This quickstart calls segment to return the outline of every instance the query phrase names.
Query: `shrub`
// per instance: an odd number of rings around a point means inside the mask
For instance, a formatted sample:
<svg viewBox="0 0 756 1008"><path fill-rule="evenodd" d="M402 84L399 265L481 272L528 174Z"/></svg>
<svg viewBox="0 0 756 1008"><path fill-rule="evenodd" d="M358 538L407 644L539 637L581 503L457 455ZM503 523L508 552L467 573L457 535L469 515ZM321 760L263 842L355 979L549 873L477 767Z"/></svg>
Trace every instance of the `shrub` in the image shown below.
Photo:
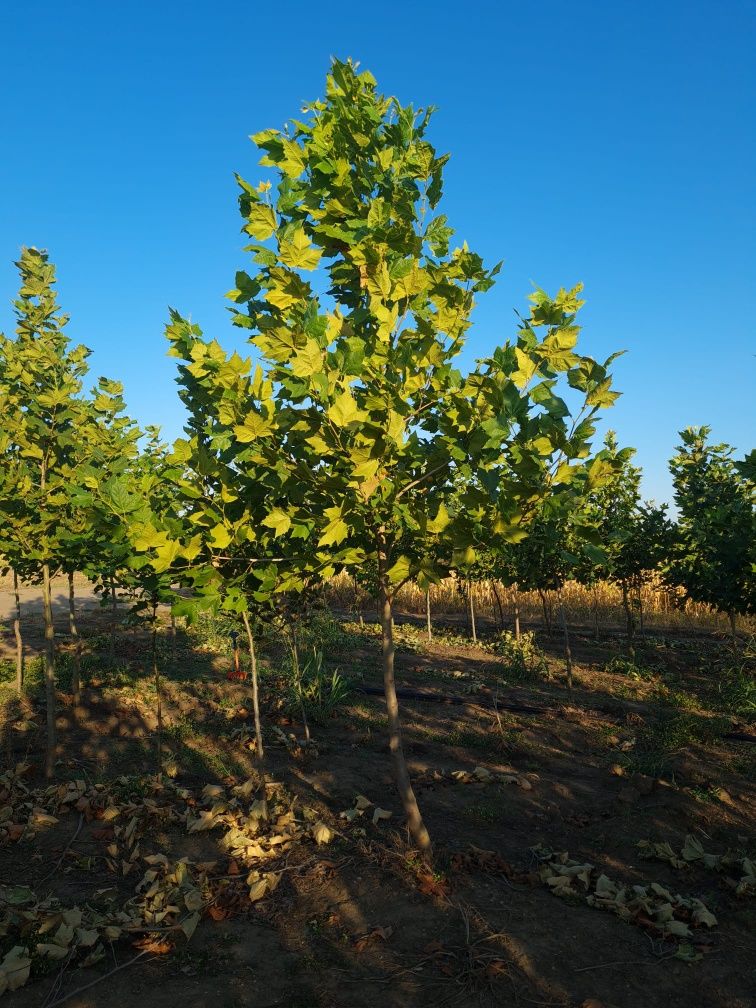
<svg viewBox="0 0 756 1008"><path fill-rule="evenodd" d="M503 658L508 677L514 681L527 681L549 676L549 667L545 655L536 644L533 632L522 632L519 641L511 631L503 631L491 644L491 651Z"/></svg>

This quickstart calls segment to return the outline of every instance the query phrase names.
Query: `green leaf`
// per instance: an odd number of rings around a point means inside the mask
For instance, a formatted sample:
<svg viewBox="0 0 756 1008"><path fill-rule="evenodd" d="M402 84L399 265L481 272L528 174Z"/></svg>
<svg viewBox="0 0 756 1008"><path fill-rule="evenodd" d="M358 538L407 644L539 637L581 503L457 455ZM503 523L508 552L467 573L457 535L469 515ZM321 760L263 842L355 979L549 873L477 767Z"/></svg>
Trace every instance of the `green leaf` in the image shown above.
<svg viewBox="0 0 756 1008"><path fill-rule="evenodd" d="M285 534L291 527L291 519L289 515L280 508L275 508L262 520L261 524L274 530L275 537Z"/></svg>
<svg viewBox="0 0 756 1008"><path fill-rule="evenodd" d="M251 206L248 215L248 222L245 229L250 235L258 240L263 241L269 238L275 232L277 225L276 215L272 207L266 204L260 203Z"/></svg>

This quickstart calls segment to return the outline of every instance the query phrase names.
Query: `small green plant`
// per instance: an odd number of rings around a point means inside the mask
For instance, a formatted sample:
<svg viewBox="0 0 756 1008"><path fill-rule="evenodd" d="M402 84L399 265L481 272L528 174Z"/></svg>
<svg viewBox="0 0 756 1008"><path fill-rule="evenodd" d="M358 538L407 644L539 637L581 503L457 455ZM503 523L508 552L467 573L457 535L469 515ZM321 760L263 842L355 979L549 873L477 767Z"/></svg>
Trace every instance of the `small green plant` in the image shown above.
<svg viewBox="0 0 756 1008"><path fill-rule="evenodd" d="M298 710L301 702L309 720L318 723L323 723L333 717L339 708L343 706L351 693L351 687L348 681L337 668L329 672L324 666L323 652L314 649L303 663L301 669L301 678L299 686L294 679L290 678L288 705L293 712Z"/></svg>
<svg viewBox="0 0 756 1008"><path fill-rule="evenodd" d="M611 674L616 674L625 676L636 681L649 681L653 679L655 674L654 670L645 666L641 665L626 657L622 656L615 656L606 665L604 671Z"/></svg>
<svg viewBox="0 0 756 1008"><path fill-rule="evenodd" d="M545 656L536 643L534 634L530 632L523 632L519 639L510 631L503 631L494 641L491 646L492 651L503 658L506 669L506 678L514 682L530 681L549 676L549 667Z"/></svg>
<svg viewBox="0 0 756 1008"><path fill-rule="evenodd" d="M740 716L751 716L756 715L756 679L752 673L743 668L736 667L727 670L723 673L717 685L717 698L722 709Z"/></svg>

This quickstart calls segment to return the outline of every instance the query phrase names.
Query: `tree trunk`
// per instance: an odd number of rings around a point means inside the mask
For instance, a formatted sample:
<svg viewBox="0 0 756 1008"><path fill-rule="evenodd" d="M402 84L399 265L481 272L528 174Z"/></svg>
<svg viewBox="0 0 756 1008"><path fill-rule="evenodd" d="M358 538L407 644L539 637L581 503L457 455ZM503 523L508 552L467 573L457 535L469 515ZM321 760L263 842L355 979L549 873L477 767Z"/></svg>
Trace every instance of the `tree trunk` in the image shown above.
<svg viewBox="0 0 756 1008"><path fill-rule="evenodd" d="M491 581L491 586L497 606L499 615L500 624L500 628L503 632L506 622L503 607L495 581Z"/></svg>
<svg viewBox="0 0 756 1008"><path fill-rule="evenodd" d="M254 715L256 742L256 753L258 762L262 764L264 757L264 753L259 702L257 663L253 637L248 612L243 612L243 618L247 635L251 665L253 709Z"/></svg>
<svg viewBox="0 0 756 1008"><path fill-rule="evenodd" d="M113 576L110 580L111 612L110 639L109 650L109 662L111 667L115 667L116 633L117 609L117 598L115 578Z"/></svg>
<svg viewBox="0 0 756 1008"><path fill-rule="evenodd" d="M518 596L515 591L513 613L514 617L514 626L515 638L518 642L521 638L520 612Z"/></svg>
<svg viewBox="0 0 756 1008"><path fill-rule="evenodd" d="M56 735L56 702L55 679L55 650L50 578L50 570L48 562L42 565L43 581L43 595L45 638L45 650L44 669L45 681L47 729L47 748L45 764L45 777L50 780L54 774L57 742Z"/></svg>
<svg viewBox="0 0 756 1008"><path fill-rule="evenodd" d="M172 611L170 616L171 624L171 660L174 664L176 660L177 640L177 628L175 615Z"/></svg>
<svg viewBox="0 0 756 1008"><path fill-rule="evenodd" d="M592 595L593 595L592 610L593 610L594 640L599 641L599 630L598 607L598 593L596 588L594 587Z"/></svg>
<svg viewBox="0 0 756 1008"><path fill-rule="evenodd" d="M639 617L639 629L641 637L645 638L644 615L642 592L641 588L639 586L637 594Z"/></svg>
<svg viewBox="0 0 756 1008"><path fill-rule="evenodd" d="M430 594L430 590L426 589L426 615L427 637L428 641L432 642L432 630L431 613Z"/></svg>
<svg viewBox="0 0 756 1008"><path fill-rule="evenodd" d="M74 647L71 680L71 689L73 696L74 712L80 700L81 643L76 622L76 616L74 582L74 573L70 571L68 575L69 595L69 630Z"/></svg>
<svg viewBox="0 0 756 1008"><path fill-rule="evenodd" d="M626 617L626 622L628 646L629 655L634 662L635 655L634 642L635 619L630 602L627 584L623 581L622 586L622 602Z"/></svg>
<svg viewBox="0 0 756 1008"><path fill-rule="evenodd" d="M23 691L24 671L24 656L21 617L21 607L18 578L15 570L13 573L13 581L15 605L14 631L16 646L16 686L19 694Z"/></svg>
<svg viewBox="0 0 756 1008"><path fill-rule="evenodd" d="M153 600L152 607L152 634L151 647L152 669L156 693L156 705L157 727L156 750L157 774L158 784L162 787L162 704L161 679L157 659L157 600Z"/></svg>
<svg viewBox="0 0 756 1008"><path fill-rule="evenodd" d="M384 691L387 708L390 750L394 766L395 779L407 820L410 833L419 850L427 855L431 853L431 840L422 818L412 786L402 744L402 731L394 673L394 650L391 600L386 591L385 586L382 582L379 589L380 608L379 613L382 631L382 644Z"/></svg>
<svg viewBox="0 0 756 1008"><path fill-rule="evenodd" d="M735 611L731 609L728 612L728 616L733 648L737 647L737 637L736 616Z"/></svg>
<svg viewBox="0 0 756 1008"><path fill-rule="evenodd" d="M572 673L572 661L570 644L567 624L564 606L560 597L559 606L560 616L564 637L567 678L568 690L572 693L573 686Z"/></svg>
<svg viewBox="0 0 756 1008"><path fill-rule="evenodd" d="M541 599L544 619L548 637L551 638L552 634L552 628L550 612L545 591L541 589L538 589L538 593Z"/></svg>
<svg viewBox="0 0 756 1008"><path fill-rule="evenodd" d="M470 621L471 634L473 643L477 645L477 635L476 628L475 611L473 593L472 583L468 578L468 598Z"/></svg>

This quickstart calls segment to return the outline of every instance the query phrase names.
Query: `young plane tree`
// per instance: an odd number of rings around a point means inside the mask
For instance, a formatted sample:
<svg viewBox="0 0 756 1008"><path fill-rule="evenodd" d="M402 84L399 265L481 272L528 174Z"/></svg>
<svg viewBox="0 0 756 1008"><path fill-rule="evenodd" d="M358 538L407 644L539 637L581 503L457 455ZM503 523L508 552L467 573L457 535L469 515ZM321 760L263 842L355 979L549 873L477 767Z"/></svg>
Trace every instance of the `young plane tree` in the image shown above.
<svg viewBox="0 0 756 1008"><path fill-rule="evenodd" d="M15 570L42 582L45 634L44 668L47 717L46 775L53 774L56 744L55 719L55 646L50 579L61 570L67 570L92 549L90 518L72 505L72 491L86 462L98 465L98 477L102 479L103 448L107 428L119 428L118 416L123 406L118 387L102 378L92 399L82 394L89 352L83 345L72 347L64 330L68 319L57 306L55 269L46 252L25 247L17 264L22 282L14 305L17 321L15 340L0 335L0 413L3 419L0 441L3 467L0 513L4 554L16 564Z"/></svg>
<svg viewBox="0 0 756 1008"><path fill-rule="evenodd" d="M253 270L239 273L230 296L236 305L235 322L246 329L262 357L275 408L272 413L253 407L232 432L237 441L258 447L299 473L301 484L295 497L284 496L270 514L284 540L305 527L336 566L354 573L367 561L375 562L390 746L397 784L412 836L423 851L431 841L416 802L402 748L401 724L395 687L392 609L397 590L412 577L423 583L437 576L427 541L442 537L458 570L470 562L474 536L469 523L487 519L500 535L521 536L530 510L548 492L566 492L588 466L594 412L615 399L607 367L576 353L578 291L561 291L554 299L538 290L516 337L464 376L455 366L477 296L492 286L494 275L466 245L451 249L452 230L438 211L446 156L439 156L427 138L431 110L418 110L381 95L372 76L350 63L333 63L324 99L313 102L286 130L267 130L254 137L278 183L273 198L269 181L255 187L240 179L240 202ZM574 424L557 388L561 378L584 395L584 409Z"/></svg>
<svg viewBox="0 0 756 1008"><path fill-rule="evenodd" d="M753 453L741 462L734 462L732 449L727 444L709 444L710 427L684 429L680 434L682 443L670 463L675 493L675 502L679 512L676 545L667 573L669 584L682 588L687 598L709 605L728 616L734 644L736 640L736 616L756 613L756 569L754 565L754 543L756 539L756 481L754 477Z"/></svg>

